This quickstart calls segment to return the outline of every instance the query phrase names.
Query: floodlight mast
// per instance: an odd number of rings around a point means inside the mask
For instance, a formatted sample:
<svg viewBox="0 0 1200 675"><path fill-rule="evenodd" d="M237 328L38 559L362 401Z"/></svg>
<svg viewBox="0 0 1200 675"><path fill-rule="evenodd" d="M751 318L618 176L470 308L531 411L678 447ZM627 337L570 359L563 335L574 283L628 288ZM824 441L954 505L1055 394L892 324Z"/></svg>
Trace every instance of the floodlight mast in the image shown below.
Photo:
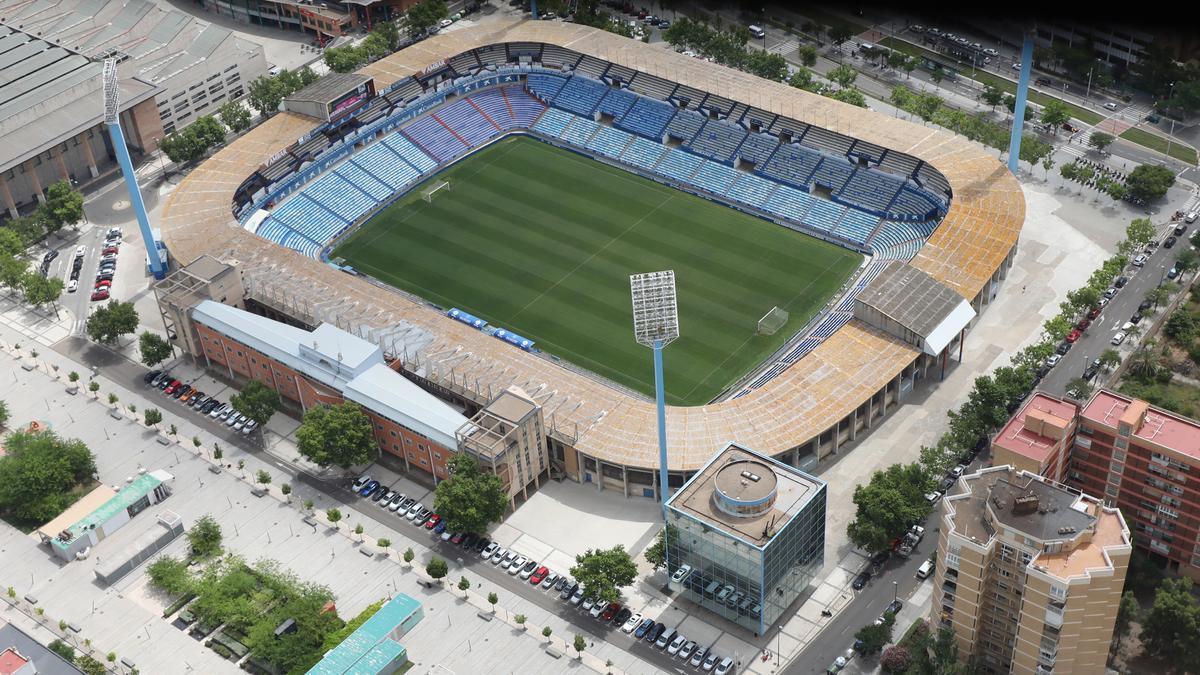
<svg viewBox="0 0 1200 675"><path fill-rule="evenodd" d="M665 346L679 337L679 331L674 270L630 275L635 339L638 343L653 348L659 451L660 496L663 510L664 526L667 522L667 501L669 494L667 444L666 435L662 351Z"/></svg>
<svg viewBox="0 0 1200 675"><path fill-rule="evenodd" d="M151 272L156 279L163 280L166 271L150 226L127 147L120 124L119 113L119 97L120 93L117 75L117 59L109 58L104 60L103 71L103 85L105 120L113 147L129 194L132 208L136 217L146 250Z"/></svg>

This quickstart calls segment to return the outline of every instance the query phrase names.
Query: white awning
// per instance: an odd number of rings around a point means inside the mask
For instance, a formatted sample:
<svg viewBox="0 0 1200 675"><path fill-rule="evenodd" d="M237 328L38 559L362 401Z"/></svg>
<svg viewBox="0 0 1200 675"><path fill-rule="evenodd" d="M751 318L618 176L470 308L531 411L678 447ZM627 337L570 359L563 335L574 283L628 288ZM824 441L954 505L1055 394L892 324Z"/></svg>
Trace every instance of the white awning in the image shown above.
<svg viewBox="0 0 1200 675"><path fill-rule="evenodd" d="M964 329L976 315L975 310L966 300L962 300L930 333L924 340L924 352L933 356L939 355L960 331Z"/></svg>

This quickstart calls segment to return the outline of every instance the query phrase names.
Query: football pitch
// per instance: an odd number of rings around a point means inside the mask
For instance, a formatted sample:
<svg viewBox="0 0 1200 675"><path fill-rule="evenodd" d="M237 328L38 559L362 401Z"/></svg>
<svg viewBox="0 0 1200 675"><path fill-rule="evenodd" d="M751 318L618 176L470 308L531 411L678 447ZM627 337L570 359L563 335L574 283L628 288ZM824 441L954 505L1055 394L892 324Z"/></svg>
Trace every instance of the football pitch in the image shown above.
<svg viewBox="0 0 1200 675"><path fill-rule="evenodd" d="M332 253L362 272L449 309L454 306L535 341L537 348L636 390L653 395L651 351L633 341L629 274L670 269L675 270L681 337L664 351L667 402L679 405L704 404L767 357L810 319L858 266L859 254L527 137L509 137L467 157L427 182L451 181L451 189L438 191L428 204L416 189L363 225ZM775 305L791 313L786 325L771 336L756 336L757 320Z"/></svg>

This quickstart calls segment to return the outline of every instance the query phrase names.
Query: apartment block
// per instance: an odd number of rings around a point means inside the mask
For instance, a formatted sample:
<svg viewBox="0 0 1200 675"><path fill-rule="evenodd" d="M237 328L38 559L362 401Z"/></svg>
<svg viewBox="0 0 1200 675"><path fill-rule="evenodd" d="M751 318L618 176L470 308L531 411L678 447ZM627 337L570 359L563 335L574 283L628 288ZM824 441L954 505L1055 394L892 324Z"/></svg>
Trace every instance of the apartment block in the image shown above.
<svg viewBox="0 0 1200 675"><path fill-rule="evenodd" d="M514 510L518 504L517 497L527 500L531 491L536 490L544 476L548 476L550 466L541 406L522 389L514 386L506 389L455 432L459 449L473 455L481 465L488 468L500 478Z"/></svg>
<svg viewBox="0 0 1200 675"><path fill-rule="evenodd" d="M1026 402L993 439L991 445L993 466L1008 465L1061 482L1069 459L1069 448L1073 442L1078 408L1074 403L1038 392Z"/></svg>
<svg viewBox="0 0 1200 675"><path fill-rule="evenodd" d="M1102 495L1106 503L1120 508L1134 532L1134 542L1171 571L1200 581L1200 423L1114 392L1101 389L1081 410L1073 445L1067 483L1091 494Z"/></svg>
<svg viewBox="0 0 1200 675"><path fill-rule="evenodd" d="M937 553L931 621L935 627L953 630L962 659L976 672L1048 675L1103 673L1132 548L1128 529L1119 511L1097 499L1033 473L1005 465L988 468L962 477L945 497Z"/></svg>

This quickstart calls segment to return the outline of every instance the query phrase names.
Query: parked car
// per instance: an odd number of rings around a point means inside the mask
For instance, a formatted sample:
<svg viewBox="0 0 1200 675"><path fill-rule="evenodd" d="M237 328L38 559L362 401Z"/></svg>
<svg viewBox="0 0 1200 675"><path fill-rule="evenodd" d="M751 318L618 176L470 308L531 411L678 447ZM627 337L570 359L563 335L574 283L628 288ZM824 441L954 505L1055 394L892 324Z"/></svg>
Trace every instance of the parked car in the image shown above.
<svg viewBox="0 0 1200 675"><path fill-rule="evenodd" d="M726 657L721 660L714 671L715 675L728 675L732 670L734 666L733 658Z"/></svg>
<svg viewBox="0 0 1200 675"><path fill-rule="evenodd" d="M891 602L885 609L880 618L886 620L885 616L889 613L894 615L898 613L903 606L903 602L896 599Z"/></svg>
<svg viewBox="0 0 1200 675"><path fill-rule="evenodd" d="M579 606L583 600L583 590L581 586L576 586L576 588L572 594L569 601L571 605Z"/></svg>
<svg viewBox="0 0 1200 675"><path fill-rule="evenodd" d="M378 480L369 480L359 491L360 496L367 497L381 486Z"/></svg>
<svg viewBox="0 0 1200 675"><path fill-rule="evenodd" d="M1117 110L1118 104L1112 101L1104 102L1104 108L1108 110L1113 111Z"/></svg>
<svg viewBox="0 0 1200 675"><path fill-rule="evenodd" d="M686 662L692 654L696 647L696 642L693 640L687 640L680 649L677 655L681 662Z"/></svg>
<svg viewBox="0 0 1200 675"><path fill-rule="evenodd" d="M543 579L538 583L543 590L548 590L553 589L555 585L561 577L558 573L551 571L547 569L547 573L543 575Z"/></svg>
<svg viewBox="0 0 1200 675"><path fill-rule="evenodd" d="M646 634L645 638L647 642L656 643L662 635L666 630L666 626L661 622L657 622Z"/></svg>
<svg viewBox="0 0 1200 675"><path fill-rule="evenodd" d="M1080 330L1076 329L1072 329L1065 338L1066 342L1074 344L1080 338L1082 334Z"/></svg>
<svg viewBox="0 0 1200 675"><path fill-rule="evenodd" d="M432 530L439 524L441 520L441 516L439 514L435 513L430 516L429 520L425 524L426 529Z"/></svg>
<svg viewBox="0 0 1200 675"><path fill-rule="evenodd" d="M1174 266L1168 270L1167 275L1166 275L1168 279L1174 279L1179 276L1179 270Z"/></svg>
<svg viewBox="0 0 1200 675"><path fill-rule="evenodd" d="M563 587L559 592L559 598L564 601L573 600L574 595L579 591L579 584L573 580L567 579Z"/></svg>
<svg viewBox="0 0 1200 675"><path fill-rule="evenodd" d="M721 657L714 652L710 651L701 666L702 670L710 673L716 666Z"/></svg>
<svg viewBox="0 0 1200 675"><path fill-rule="evenodd" d="M193 390L193 388L189 385L185 384L175 390L171 395L173 399L179 399Z"/></svg>
<svg viewBox="0 0 1200 675"><path fill-rule="evenodd" d="M493 542L486 546L480 554L480 558L484 560L489 560L495 553L500 547L499 545Z"/></svg>
<svg viewBox="0 0 1200 675"><path fill-rule="evenodd" d="M1181 236L1185 233L1187 229L1187 225L1181 223L1175 227L1173 232L1175 236Z"/></svg>
<svg viewBox="0 0 1200 675"><path fill-rule="evenodd" d="M700 668L702 664L706 659L710 652L710 648L708 647L698 646L688 663L694 668Z"/></svg>
<svg viewBox="0 0 1200 675"><path fill-rule="evenodd" d="M1089 328L1091 324L1091 320L1085 317L1085 318L1079 320L1075 327L1075 329L1081 332L1085 331Z"/></svg>
<svg viewBox="0 0 1200 675"><path fill-rule="evenodd" d="M507 569L508 574L516 576L529 561L523 556L517 555L510 563Z"/></svg>
<svg viewBox="0 0 1200 675"><path fill-rule="evenodd" d="M628 634L633 633L643 622L643 618L641 614L635 613L630 616L621 627L622 631Z"/></svg>
<svg viewBox="0 0 1200 675"><path fill-rule="evenodd" d="M109 298L109 292L107 288L102 288L104 289L94 290L90 297L91 301L98 301L105 300Z"/></svg>
<svg viewBox="0 0 1200 675"><path fill-rule="evenodd" d="M687 639L683 634L676 633L674 639L671 640L667 648L667 653L671 656L676 656L687 641Z"/></svg>
<svg viewBox="0 0 1200 675"><path fill-rule="evenodd" d="M641 624L634 630L633 634L636 639L643 639L650 630L656 625L654 620L648 618L643 620Z"/></svg>
<svg viewBox="0 0 1200 675"><path fill-rule="evenodd" d="M1117 332L1113 337L1110 342L1113 345L1118 345L1122 344L1126 337L1126 332Z"/></svg>
<svg viewBox="0 0 1200 675"><path fill-rule="evenodd" d="M627 622L632 613L630 609L623 607L614 615L612 622L614 626L621 627Z"/></svg>
<svg viewBox="0 0 1200 675"><path fill-rule="evenodd" d="M1099 316L1102 311L1100 307L1094 307L1087 313L1087 318L1090 320L1095 320Z"/></svg>
<svg viewBox="0 0 1200 675"><path fill-rule="evenodd" d="M871 578L871 572L868 570L864 570L855 577L852 584L853 590L860 590L865 587Z"/></svg>
<svg viewBox="0 0 1200 675"><path fill-rule="evenodd" d="M1164 241L1163 246L1164 248L1168 249L1172 248L1177 242L1177 238L1174 236L1170 236Z"/></svg>
<svg viewBox="0 0 1200 675"><path fill-rule="evenodd" d="M604 607L599 616L604 622L611 622L616 615L622 608L620 603L613 602Z"/></svg>
<svg viewBox="0 0 1200 675"><path fill-rule="evenodd" d="M671 577L671 581L675 583L682 583L690 573L692 568L688 565L684 564L679 567Z"/></svg>
<svg viewBox="0 0 1200 675"><path fill-rule="evenodd" d="M529 561L518 569L518 573L521 579L525 580L529 580L538 567L538 563L535 561Z"/></svg>
<svg viewBox="0 0 1200 675"><path fill-rule="evenodd" d="M1190 224L1195 222L1197 220L1198 214L1195 210L1190 212L1185 215L1185 222Z"/></svg>
<svg viewBox="0 0 1200 675"><path fill-rule="evenodd" d="M443 535L447 530L447 526L446 521L442 520L434 527L432 531L434 535Z"/></svg>

